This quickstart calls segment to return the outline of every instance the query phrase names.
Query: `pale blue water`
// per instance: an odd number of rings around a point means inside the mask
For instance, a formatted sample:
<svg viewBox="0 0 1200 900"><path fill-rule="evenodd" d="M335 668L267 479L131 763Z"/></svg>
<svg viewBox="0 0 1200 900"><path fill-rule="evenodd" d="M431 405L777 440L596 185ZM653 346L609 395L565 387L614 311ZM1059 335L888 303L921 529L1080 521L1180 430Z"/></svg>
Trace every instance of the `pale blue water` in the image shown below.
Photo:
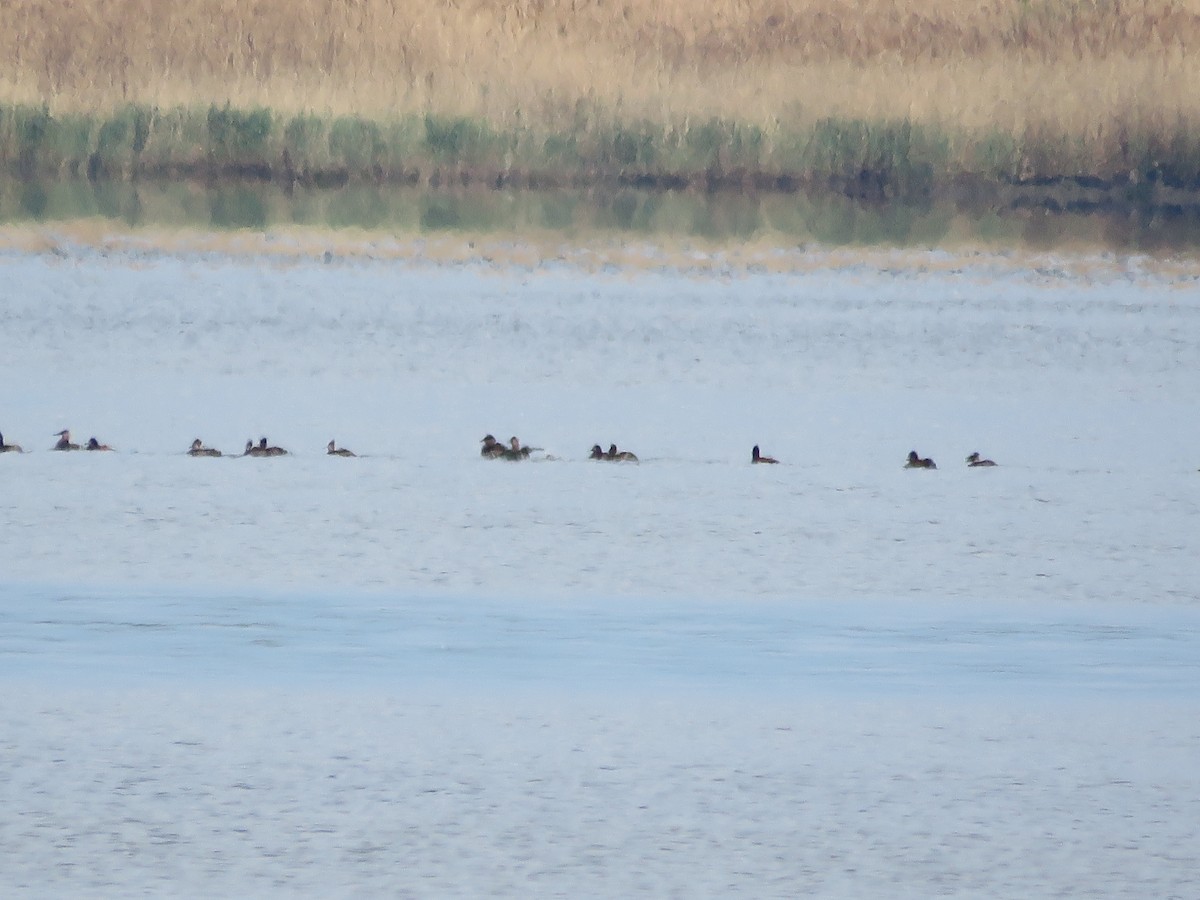
<svg viewBox="0 0 1200 900"><path fill-rule="evenodd" d="M0 428L33 453L0 457L0 888L5 896L450 896L1197 897L1200 841L1200 457L1200 317L1193 275L1146 273L1138 260L1050 263L943 257L823 266L779 276L591 275L558 263L531 269L76 252L0 255ZM191 460L182 453L195 436L229 451L264 433L293 452L286 460ZM477 441L488 430L546 447L557 460L513 465L480 461ZM66 426L119 447L115 454L50 454L51 434ZM584 459L595 441L633 448L644 462L623 468ZM901 469L912 448L939 460L936 473ZM974 449L1000 461L996 470L967 470L962 458ZM355 461L324 457L330 437L365 454ZM784 464L750 466L754 442Z"/></svg>
<svg viewBox="0 0 1200 900"><path fill-rule="evenodd" d="M925 601L866 603L860 601L722 602L711 600L490 600L452 595L413 597L347 591L341 594L54 588L4 585L0 610L0 677L43 679L65 685L207 683L410 689L432 685L476 689L510 683L517 689L541 685L581 691L690 690L775 696L828 694L956 696L983 694L1115 695L1200 700L1200 613L1191 608L998 606L985 604L966 609Z"/></svg>

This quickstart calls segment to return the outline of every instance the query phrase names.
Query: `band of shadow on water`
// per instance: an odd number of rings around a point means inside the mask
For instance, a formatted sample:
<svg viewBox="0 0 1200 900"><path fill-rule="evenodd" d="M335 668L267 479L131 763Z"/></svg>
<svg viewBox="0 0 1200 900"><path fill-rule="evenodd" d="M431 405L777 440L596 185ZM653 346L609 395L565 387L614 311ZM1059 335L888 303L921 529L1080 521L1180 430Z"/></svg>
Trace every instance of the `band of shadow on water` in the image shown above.
<svg viewBox="0 0 1200 900"><path fill-rule="evenodd" d="M1141 695L1195 699L1200 676L1200 616L1185 608L1034 609L1020 604L954 608L936 602L818 603L728 603L688 600L552 602L467 597L135 591L10 587L3 616L0 674L71 682L124 681L313 684L545 686L587 691L696 690L780 696L836 692L879 694L914 692L942 694L1029 692Z"/></svg>

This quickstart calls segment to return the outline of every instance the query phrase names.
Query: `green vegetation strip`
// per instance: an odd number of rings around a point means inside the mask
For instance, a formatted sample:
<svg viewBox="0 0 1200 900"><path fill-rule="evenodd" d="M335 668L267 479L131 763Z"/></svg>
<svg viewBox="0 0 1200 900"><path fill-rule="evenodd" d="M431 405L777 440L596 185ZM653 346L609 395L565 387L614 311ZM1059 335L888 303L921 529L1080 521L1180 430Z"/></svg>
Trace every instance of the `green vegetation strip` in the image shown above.
<svg viewBox="0 0 1200 900"><path fill-rule="evenodd" d="M524 128L498 130L485 121L424 115L378 121L354 116L278 115L267 109L162 109L130 105L109 115L55 115L45 108L0 105L0 169L22 179L86 177L90 180L128 180L145 176L248 177L284 183L334 185L347 182L457 184L526 187L573 187L619 184L665 188L792 190L817 184L866 200L913 199L964 178L998 184L1043 184L1063 179L1121 185L1124 202L1149 201L1157 186L1190 193L1200 192L1200 132L1180 123L1171 134L1126 132L1112 148L1100 148L1060 135L965 134L902 120L822 120L803 128L773 130L716 119L683 127L641 123L582 122L567 134Z"/></svg>

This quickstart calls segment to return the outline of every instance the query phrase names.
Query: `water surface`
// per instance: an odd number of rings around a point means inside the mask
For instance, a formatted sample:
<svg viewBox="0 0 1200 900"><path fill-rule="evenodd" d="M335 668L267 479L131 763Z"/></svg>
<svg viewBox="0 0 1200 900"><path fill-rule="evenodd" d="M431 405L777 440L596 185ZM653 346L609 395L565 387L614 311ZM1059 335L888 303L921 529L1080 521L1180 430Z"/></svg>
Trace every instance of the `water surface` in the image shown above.
<svg viewBox="0 0 1200 900"><path fill-rule="evenodd" d="M1200 246L1200 218L1194 209L1054 208L1026 206L998 209L983 197L877 203L862 202L833 193L715 193L641 190L630 187L613 190L493 190L480 187L458 189L352 183L328 189L251 181L96 181L66 179L40 182L0 178L0 224L37 225L92 219L120 228L267 231L288 228L366 231L411 236L467 233L517 238L533 235L579 241L621 238L673 241L691 239L735 245L746 240L789 247L801 243L841 246L934 247L944 245L1045 249L1081 245L1131 252L1194 254Z"/></svg>

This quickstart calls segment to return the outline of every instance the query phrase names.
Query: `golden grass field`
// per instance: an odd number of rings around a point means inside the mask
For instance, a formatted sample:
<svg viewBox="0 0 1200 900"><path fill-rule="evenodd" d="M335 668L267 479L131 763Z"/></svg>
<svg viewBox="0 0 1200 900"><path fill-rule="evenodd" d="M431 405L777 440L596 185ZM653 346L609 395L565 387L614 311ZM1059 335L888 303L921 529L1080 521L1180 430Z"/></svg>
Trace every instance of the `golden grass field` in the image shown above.
<svg viewBox="0 0 1200 900"><path fill-rule="evenodd" d="M1013 177L1095 174L1107 177L1152 165L1165 154L1182 173L1200 170L1200 0L657 0L252 0L188 0L6 0L0 7L0 106L44 108L51 116L102 116L131 105L157 110L221 107L270 110L273 116L358 117L382 122L429 115L473 120L500 134L577 135L591 130L634 127L667 144L709 122L749 127L769 146L759 156L786 168L786 147L823 122L906 123L942 136L947 166L968 172L990 154Z"/></svg>

